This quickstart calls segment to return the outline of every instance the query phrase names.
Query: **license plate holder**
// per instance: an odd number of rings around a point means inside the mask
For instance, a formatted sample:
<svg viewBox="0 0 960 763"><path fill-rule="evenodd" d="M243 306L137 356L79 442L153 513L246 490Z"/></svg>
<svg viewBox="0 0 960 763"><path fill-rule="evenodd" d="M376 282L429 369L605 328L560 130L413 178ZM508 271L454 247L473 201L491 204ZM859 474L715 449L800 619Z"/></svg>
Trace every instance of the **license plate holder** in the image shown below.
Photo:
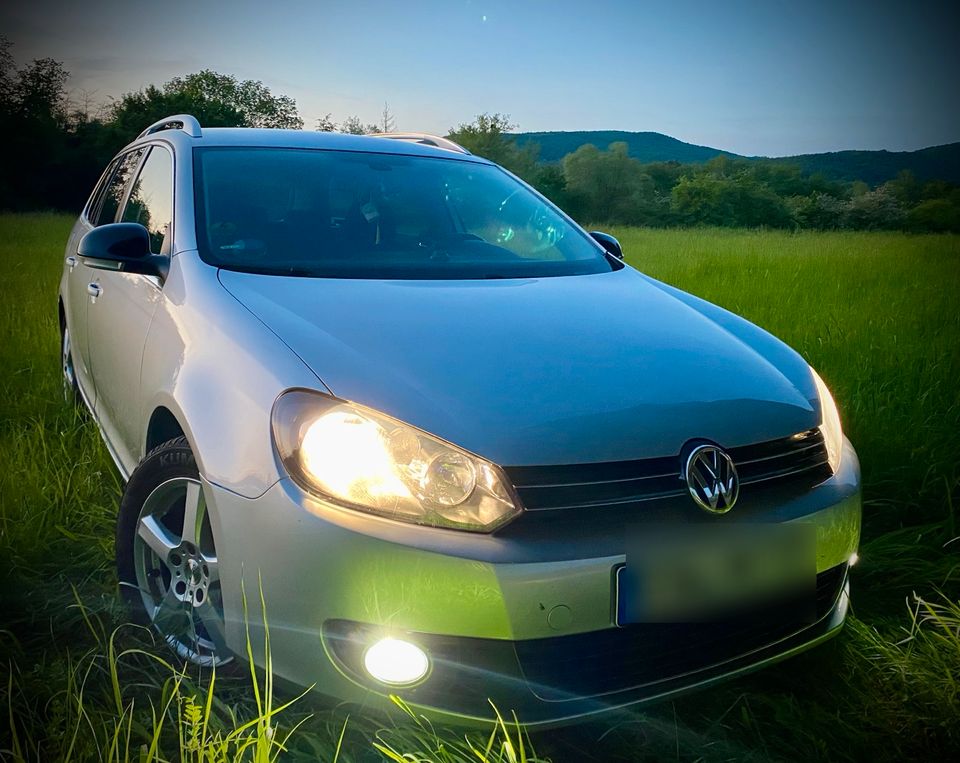
<svg viewBox="0 0 960 763"><path fill-rule="evenodd" d="M799 607L813 602L816 577L815 527L801 523L785 523L684 529L641 526L629 529L626 563L616 569L614 581L615 624L707 622L725 619L774 604L790 604L794 599Z"/></svg>

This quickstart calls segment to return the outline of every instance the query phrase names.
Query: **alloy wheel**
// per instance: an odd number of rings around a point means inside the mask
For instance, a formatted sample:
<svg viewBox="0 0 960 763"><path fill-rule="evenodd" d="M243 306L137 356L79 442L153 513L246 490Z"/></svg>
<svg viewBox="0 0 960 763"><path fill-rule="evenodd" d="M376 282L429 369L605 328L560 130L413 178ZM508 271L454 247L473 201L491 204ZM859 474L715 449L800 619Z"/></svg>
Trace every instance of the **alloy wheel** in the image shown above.
<svg viewBox="0 0 960 763"><path fill-rule="evenodd" d="M181 658L203 666L222 665L230 660L230 652L226 645L222 598L218 562L201 483L195 479L180 477L162 483L152 491L144 502L137 524L134 546L134 570L146 613L154 626Z"/></svg>
<svg viewBox="0 0 960 763"><path fill-rule="evenodd" d="M73 360L72 359L72 348L69 330L65 325L63 329L61 351L63 392L64 398L68 403L75 401L76 391L76 379Z"/></svg>

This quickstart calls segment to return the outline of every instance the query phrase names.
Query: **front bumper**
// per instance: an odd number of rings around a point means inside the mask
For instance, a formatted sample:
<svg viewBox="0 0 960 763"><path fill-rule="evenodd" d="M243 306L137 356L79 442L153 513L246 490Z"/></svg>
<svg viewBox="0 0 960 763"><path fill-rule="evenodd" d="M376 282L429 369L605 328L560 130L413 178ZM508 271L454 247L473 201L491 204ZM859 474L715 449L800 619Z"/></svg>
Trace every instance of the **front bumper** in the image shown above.
<svg viewBox="0 0 960 763"><path fill-rule="evenodd" d="M422 709L457 720L490 718L489 696L501 711L515 710L527 723L551 723L688 691L779 660L831 637L843 623L849 603L845 564L858 546L860 522L859 463L847 442L839 472L816 488L764 510L766 520L807 522L817 527L817 572L840 574L813 624L743 640L737 648L694 663L677 662L660 650L637 672L624 671L616 659L639 659L635 646L675 642L678 634L656 633L648 626L614 627L614 570L624 561L623 534L612 528L607 548L592 546L586 557L575 541L565 544L416 527L325 504L302 493L290 480L282 480L257 499L248 499L208 482L206 492L220 562L228 645L243 654L248 636L260 661L263 641L258 585L265 600L274 671L280 677L345 701L387 708L391 692ZM427 648L435 666L428 680L414 689L392 690L370 683L343 644L358 634L405 634ZM623 675L623 679L592 684L553 682L550 666L583 659L583 673Z"/></svg>

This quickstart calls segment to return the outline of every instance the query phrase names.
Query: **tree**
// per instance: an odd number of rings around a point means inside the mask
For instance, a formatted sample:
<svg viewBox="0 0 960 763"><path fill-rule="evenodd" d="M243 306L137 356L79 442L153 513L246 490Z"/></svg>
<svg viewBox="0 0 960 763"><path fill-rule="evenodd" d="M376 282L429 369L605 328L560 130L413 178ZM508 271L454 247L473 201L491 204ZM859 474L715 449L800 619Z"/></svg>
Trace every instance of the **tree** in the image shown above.
<svg viewBox="0 0 960 763"><path fill-rule="evenodd" d="M568 199L566 179L561 165L553 163L539 165L535 174L529 182L541 193L557 205L563 208L568 206Z"/></svg>
<svg viewBox="0 0 960 763"><path fill-rule="evenodd" d="M14 59L10 50L12 46L8 39L4 36L0 34L0 108L4 117L10 113L10 105L12 100L13 80L15 73Z"/></svg>
<svg viewBox="0 0 960 763"><path fill-rule="evenodd" d="M915 207L908 211L906 218L907 227L911 230L922 232L960 232L960 205L946 198L936 198L923 200Z"/></svg>
<svg viewBox="0 0 960 763"><path fill-rule="evenodd" d="M472 153L493 161L530 182L534 182L537 170L537 161L539 148L535 143L519 147L508 132L517 129L517 125L511 123L508 115L483 113L477 116L472 123L462 123L449 131L448 137L461 145Z"/></svg>
<svg viewBox="0 0 960 763"><path fill-rule="evenodd" d="M149 125L166 116L179 113L186 113L194 115L202 125L210 127L228 127L245 126L245 117L239 110L225 101L203 99L194 94L164 89L151 85L139 91L125 94L110 107L107 120L109 127L116 137L117 149Z"/></svg>
<svg viewBox="0 0 960 763"><path fill-rule="evenodd" d="M340 131L344 133L359 135L369 134L378 132L381 128L377 125L371 124L364 125L358 116L349 116L340 124Z"/></svg>
<svg viewBox="0 0 960 763"><path fill-rule="evenodd" d="M901 227L905 217L903 209L894 194L884 186L853 196L848 203L845 216L845 225L856 230L871 230L894 229Z"/></svg>
<svg viewBox="0 0 960 763"><path fill-rule="evenodd" d="M205 126L233 126L302 129L303 124L293 99L284 95L274 96L262 82L251 80L239 81L231 75L220 74L211 70L203 70L196 73L172 79L159 88L152 86L125 95L112 106L110 120L116 129L129 137L153 122L174 113L191 113Z"/></svg>
<svg viewBox="0 0 960 763"><path fill-rule="evenodd" d="M577 218L587 221L627 224L650 224L661 222L664 211L669 209L656 190L653 179L645 172L643 164L629 156L627 143L615 142L610 145L607 151L601 151L593 145L585 145L564 158L563 167L570 210Z"/></svg>
<svg viewBox="0 0 960 763"><path fill-rule="evenodd" d="M830 194L817 191L805 196L794 196L787 200L793 218L800 227L821 230L829 230L843 227L847 202Z"/></svg>
<svg viewBox="0 0 960 763"><path fill-rule="evenodd" d="M901 204L910 205L915 205L920 201L922 192L922 186L910 170L901 170L895 179L889 181L884 185Z"/></svg>
<svg viewBox="0 0 960 763"><path fill-rule="evenodd" d="M321 117L316 120L316 131L325 132L332 132L336 131L337 127L336 123L332 120L330 112L325 115L326 116Z"/></svg>
<svg viewBox="0 0 960 763"><path fill-rule="evenodd" d="M381 118L381 122L378 128L378 132L389 133L397 130L395 117L389 109L388 105L385 101Z"/></svg>
<svg viewBox="0 0 960 763"><path fill-rule="evenodd" d="M510 153L512 142L507 140L505 136L509 131L517 129L518 125L511 123L508 115L497 113L491 114L483 113L478 115L472 123L462 123L456 127L450 128L448 137L462 145L473 153L482 156L498 163Z"/></svg>
<svg viewBox="0 0 960 763"><path fill-rule="evenodd" d="M734 216L733 203L729 180L706 173L688 177L681 177L671 193L671 206L682 223L690 225L730 225Z"/></svg>
<svg viewBox="0 0 960 763"><path fill-rule="evenodd" d="M148 125L170 114L192 113L204 126L303 127L294 101L285 95L274 96L261 81L245 80L207 70L171 80L161 87L150 86L121 97L101 114L91 115L89 106L72 107L65 92L69 74L60 62L48 58L38 59L17 71L8 42L0 36L0 139L5 147L4 173L0 173L0 208L19 209L48 208L78 210L109 160Z"/></svg>
<svg viewBox="0 0 960 763"><path fill-rule="evenodd" d="M66 83L69 75L60 62L47 58L37 59L17 71L7 39L0 37L0 139L4 147L4 169L0 176L0 209L28 209L60 207L73 201L73 179L68 167L77 159L68 147Z"/></svg>
<svg viewBox="0 0 960 763"><path fill-rule="evenodd" d="M708 168L689 176L681 177L671 194L671 206L680 223L691 225L713 225L731 227L790 227L794 222L786 201L764 184L754 179L747 173L719 176Z"/></svg>
<svg viewBox="0 0 960 763"><path fill-rule="evenodd" d="M69 74L61 63L49 58L36 59L28 66L18 72L16 80L12 83L11 94L17 115L23 119L40 121L61 126L66 123L67 109L67 101L65 87Z"/></svg>
<svg viewBox="0 0 960 763"><path fill-rule="evenodd" d="M211 70L203 70L197 73L172 79L163 87L166 94L179 94L205 102L219 102L236 110L243 120L241 126L286 129L303 129L303 120L298 114L295 101L287 95L274 96L261 81L249 80L239 81L232 75L220 74Z"/></svg>

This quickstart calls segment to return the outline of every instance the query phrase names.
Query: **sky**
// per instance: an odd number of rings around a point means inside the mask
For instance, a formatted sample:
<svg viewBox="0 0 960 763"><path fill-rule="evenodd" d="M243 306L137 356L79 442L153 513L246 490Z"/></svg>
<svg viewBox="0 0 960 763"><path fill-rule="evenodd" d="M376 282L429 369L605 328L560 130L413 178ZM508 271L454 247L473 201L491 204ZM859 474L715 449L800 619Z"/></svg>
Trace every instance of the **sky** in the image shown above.
<svg viewBox="0 0 960 763"><path fill-rule="evenodd" d="M65 63L75 101L100 101L205 68L263 82L275 93L293 96L309 129L327 112L337 121L356 114L366 123L377 121L386 101L400 130L442 133L482 112L504 112L524 131L612 129L661 132L689 142L744 154L776 156L848 149L911 150L960 140L960 4L925 0L907 2L843 0L709 2L620 0L449 0L445 2L192 0L79 2L7 0L0 9L0 32L12 42L17 63L48 56Z"/></svg>

